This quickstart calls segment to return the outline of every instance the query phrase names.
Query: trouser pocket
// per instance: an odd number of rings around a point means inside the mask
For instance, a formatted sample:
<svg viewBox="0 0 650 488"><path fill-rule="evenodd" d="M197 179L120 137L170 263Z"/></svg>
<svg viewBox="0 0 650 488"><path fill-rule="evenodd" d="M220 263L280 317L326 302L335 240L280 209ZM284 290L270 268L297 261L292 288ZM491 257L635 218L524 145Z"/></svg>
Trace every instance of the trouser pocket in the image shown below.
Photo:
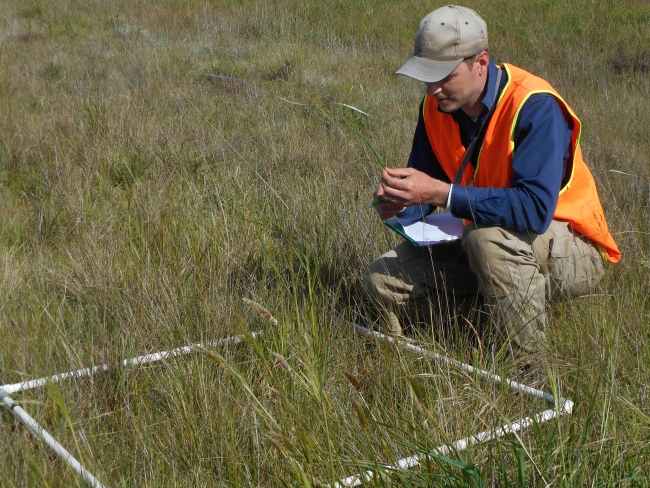
<svg viewBox="0 0 650 488"><path fill-rule="evenodd" d="M547 295L552 299L567 299L583 295L590 292L602 278L604 272L602 259L595 245L585 237L579 236L559 236L552 239L548 264L549 275L547 277Z"/></svg>

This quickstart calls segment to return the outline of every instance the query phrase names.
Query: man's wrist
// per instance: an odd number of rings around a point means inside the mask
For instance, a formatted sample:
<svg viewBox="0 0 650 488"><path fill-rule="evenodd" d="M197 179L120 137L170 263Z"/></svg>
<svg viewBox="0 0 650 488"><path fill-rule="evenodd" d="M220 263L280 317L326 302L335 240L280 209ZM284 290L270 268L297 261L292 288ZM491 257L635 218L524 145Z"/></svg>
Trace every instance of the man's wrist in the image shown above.
<svg viewBox="0 0 650 488"><path fill-rule="evenodd" d="M435 193L429 201L428 203L440 208L447 208L451 201L451 190L452 184L438 180L435 180L437 188L435 189Z"/></svg>
<svg viewBox="0 0 650 488"><path fill-rule="evenodd" d="M451 197L453 186L453 184L450 184L449 191L445 207L447 209L449 209L451 204Z"/></svg>

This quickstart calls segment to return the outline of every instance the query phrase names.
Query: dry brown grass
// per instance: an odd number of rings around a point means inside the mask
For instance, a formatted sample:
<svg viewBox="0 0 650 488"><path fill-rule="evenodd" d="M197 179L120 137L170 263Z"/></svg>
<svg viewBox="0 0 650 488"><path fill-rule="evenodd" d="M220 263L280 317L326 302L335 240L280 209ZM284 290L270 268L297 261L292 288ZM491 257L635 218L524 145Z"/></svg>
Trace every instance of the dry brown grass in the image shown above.
<svg viewBox="0 0 650 488"><path fill-rule="evenodd" d="M378 164L352 129L358 128L388 165L406 163L422 86L392 74L409 53L416 24L433 6L425 2L283 2L9 1L0 4L0 296L0 374L3 384L103 362L116 366L122 358L264 327L271 333L263 339L220 351L225 369L204 356L131 371L116 369L94 381L60 385L82 450L76 453L106 484L130 486L307 484L353 473L365 462L386 462L542 408L471 378L353 336L339 318L362 309L358 270L396 241L365 208L378 178ZM640 2L479 2L473 6L489 21L492 55L547 77L584 121L583 149L597 179L611 227L625 255L621 264L611 268L595 295L553 309L555 339L549 367L561 392L578 400L574 418L539 428L523 438L526 456L519 458L517 439L478 448L463 458L467 472L442 463L401 480L402 485L426 484L443 472L458 486L475 483L472 462L483 479L514 485L522 468L525 484L604 485L642 483L647 475L649 399L648 272L650 114L647 69L650 9ZM8 486L70 486L75 478L3 410L0 414L0 466ZM52 390L15 396L70 449L75 445ZM269 310L279 323L272 328L240 299L248 297ZM417 377L425 397L418 399L408 378ZM473 352L447 344L451 353L469 359ZM339 104L352 105L372 115L368 118ZM473 360L490 366L490 358L476 354Z"/></svg>

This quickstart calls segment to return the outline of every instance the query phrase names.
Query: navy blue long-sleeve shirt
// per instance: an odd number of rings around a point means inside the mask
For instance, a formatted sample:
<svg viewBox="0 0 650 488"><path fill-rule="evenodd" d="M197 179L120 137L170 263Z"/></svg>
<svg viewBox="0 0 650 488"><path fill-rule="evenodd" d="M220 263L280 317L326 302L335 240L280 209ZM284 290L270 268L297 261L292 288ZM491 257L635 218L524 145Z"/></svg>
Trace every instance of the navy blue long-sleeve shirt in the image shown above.
<svg viewBox="0 0 650 488"><path fill-rule="evenodd" d="M569 159L573 121L565 115L554 97L548 94L534 94L526 101L521 109L514 131L514 153L512 163L512 183L510 188L479 188L454 185L451 193L450 210L454 216L473 221L541 234L547 230L552 220L561 187L565 183L567 163ZM408 165L442 181L450 182L433 152L426 130L420 104L419 116ZM483 100L484 112L475 122L460 109L451 114L459 126L462 144L467 147L490 110L494 93L497 67L490 59L486 93ZM470 158L473 167L483 140L479 139ZM503 90L507 81L507 74L504 69L498 93Z"/></svg>

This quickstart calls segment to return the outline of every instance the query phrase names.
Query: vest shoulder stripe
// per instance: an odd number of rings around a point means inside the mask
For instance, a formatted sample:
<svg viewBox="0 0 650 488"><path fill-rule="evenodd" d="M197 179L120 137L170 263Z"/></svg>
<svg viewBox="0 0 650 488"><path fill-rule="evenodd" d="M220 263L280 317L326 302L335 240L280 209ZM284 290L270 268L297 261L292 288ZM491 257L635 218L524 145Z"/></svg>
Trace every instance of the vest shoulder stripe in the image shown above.
<svg viewBox="0 0 650 488"><path fill-rule="evenodd" d="M550 90L529 90L526 94L519 105L512 123L510 134L510 147L514 158L515 146L514 135L520 112L525 103L532 95L539 94L547 94L553 96L556 100L560 101L572 118L578 125L578 135L571 151L575 153L579 142L581 131L581 125L572 110L563 98L558 94ZM575 166L571 164L571 173L565 185L561 188L559 193L560 195L566 191L570 186L574 177Z"/></svg>
<svg viewBox="0 0 650 488"><path fill-rule="evenodd" d="M505 69L507 76L506 83L501 91L498 99L496 103L495 109L502 101L509 88L509 87L512 82L512 74L509 68L507 62L502 65L497 65L497 67ZM476 167L473 176L476 180L479 171L482 151L483 149L483 145L482 143L480 149L479 147L479 152L476 158ZM488 120L488 125L490 122Z"/></svg>

